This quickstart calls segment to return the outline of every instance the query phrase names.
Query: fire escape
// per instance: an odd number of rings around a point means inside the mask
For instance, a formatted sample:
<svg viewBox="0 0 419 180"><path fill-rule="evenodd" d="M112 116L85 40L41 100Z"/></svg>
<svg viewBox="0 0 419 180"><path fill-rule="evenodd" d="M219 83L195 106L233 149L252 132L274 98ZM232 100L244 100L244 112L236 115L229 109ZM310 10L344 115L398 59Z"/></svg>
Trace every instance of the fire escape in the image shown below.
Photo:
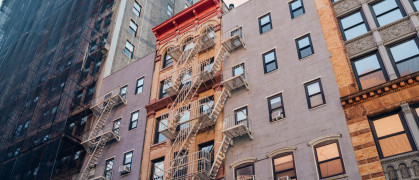
<svg viewBox="0 0 419 180"><path fill-rule="evenodd" d="M223 42L216 56L213 60L194 60L194 56L200 52L212 47L215 43L210 31L206 31L203 35L192 40L182 47L171 50L169 53L176 62L172 78L165 82L168 88L164 91L177 96L169 110L169 121L160 124L161 133L173 142L171 148L165 158L165 169L163 179L167 180L202 179L215 179L229 146L232 142L233 138L246 133L250 135L249 126L242 123L235 123L223 131L225 135L222 143L216 155L215 162L211 162L211 156L212 152L200 151L189 153L189 148L194 141L199 131L207 127L214 125L219 117L228 98L233 90L247 85L243 77L233 77L223 82L224 88L220 91L216 92L216 101L211 103L204 103L212 101L206 98L195 100L199 89L203 83L213 79L217 71L221 70L221 65L225 59L229 56L230 52L240 47L244 47L244 43L240 36L234 36ZM184 47L191 47L188 49Z"/></svg>

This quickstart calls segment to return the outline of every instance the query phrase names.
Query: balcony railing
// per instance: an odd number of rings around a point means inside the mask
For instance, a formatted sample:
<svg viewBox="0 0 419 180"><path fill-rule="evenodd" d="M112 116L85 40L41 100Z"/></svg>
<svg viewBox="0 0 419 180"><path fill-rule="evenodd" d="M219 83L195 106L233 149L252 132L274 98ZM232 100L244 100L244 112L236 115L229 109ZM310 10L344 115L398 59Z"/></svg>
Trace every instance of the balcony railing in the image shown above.
<svg viewBox="0 0 419 180"><path fill-rule="evenodd" d="M223 82L222 82L225 88L226 87L230 92L236 90L237 90L243 87L245 87L247 90L248 88L248 83L247 85L246 75L248 75L244 72L243 73L241 74L233 75L233 70L242 65L238 65L228 69L223 73ZM244 70L243 68L243 72Z"/></svg>
<svg viewBox="0 0 419 180"><path fill-rule="evenodd" d="M384 171L387 180L392 180L413 179L419 179L419 151L414 151L416 152L407 153L388 158L382 159L381 161Z"/></svg>
<svg viewBox="0 0 419 180"><path fill-rule="evenodd" d="M242 114L238 115L234 115L226 116L224 119L224 127L223 132L228 136L232 138L233 138L245 135L249 135L250 138L252 138L251 134L250 123L248 116L243 113L239 112L240 113ZM240 119L238 118L239 116L240 118Z"/></svg>
<svg viewBox="0 0 419 180"><path fill-rule="evenodd" d="M212 164L211 163L211 153L203 150L182 156L181 156L176 159L165 162L165 167L173 167L165 171L165 179L175 180L194 179L208 179ZM169 166L172 165L174 166Z"/></svg>
<svg viewBox="0 0 419 180"><path fill-rule="evenodd" d="M125 104L126 106L127 102L126 99L123 98L120 94L121 87L118 87L110 91L104 95L98 97L93 100L92 101L92 105L90 109L91 109L96 116L100 114L106 106L108 102L113 101L114 103L114 107L121 104Z"/></svg>

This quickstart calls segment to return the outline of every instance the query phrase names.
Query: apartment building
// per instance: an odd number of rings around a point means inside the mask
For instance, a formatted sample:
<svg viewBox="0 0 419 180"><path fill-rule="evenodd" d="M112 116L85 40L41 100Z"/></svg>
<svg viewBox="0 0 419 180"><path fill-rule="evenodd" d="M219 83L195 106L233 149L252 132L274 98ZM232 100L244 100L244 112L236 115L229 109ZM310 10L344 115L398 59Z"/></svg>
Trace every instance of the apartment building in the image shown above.
<svg viewBox="0 0 419 180"><path fill-rule="evenodd" d="M120 0L119 11L115 23L115 32L112 38L117 40L112 44L110 44L109 57L106 63L105 73L105 77L140 59L149 54L155 52L156 48L155 44L156 42L156 38L153 33L152 28L193 4L198 0L139 0Z"/></svg>
<svg viewBox="0 0 419 180"><path fill-rule="evenodd" d="M417 13L419 5L417 0L370 0L366 1L354 0L341 0L337 1L321 0L315 0L327 46L331 54L331 58L340 94L340 100L346 116L346 121L349 131L358 166L362 179L414 179L419 177L418 154L419 137L418 122L419 88L418 84L419 76L419 61L417 57L419 53L418 42L418 30L419 24Z"/></svg>
<svg viewBox="0 0 419 180"><path fill-rule="evenodd" d="M222 142L229 142L221 132L223 124L222 108L229 95L228 91L221 87L222 62L228 54L228 50L221 43L221 14L226 11L224 4L218 0L201 0L153 29L157 39L157 53L155 61L150 103L146 106L147 110L147 122L141 172L141 179L213 179L223 177L222 164L222 159L217 159L219 149L225 146Z"/></svg>
<svg viewBox="0 0 419 180"><path fill-rule="evenodd" d="M222 22L223 39L228 40L235 37L243 40L244 47L233 51L228 59L223 62L223 86L231 91L231 96L225 104L224 113L224 127L223 131L227 137L233 138L234 144L230 146L226 154L225 165L225 179L247 180L252 179L271 180L302 179L306 180L323 179L350 179L357 180L361 179L347 126L344 112L340 106L340 95L330 58L330 54L320 21L315 2L307 0L281 1L271 0L251 0L223 15Z"/></svg>

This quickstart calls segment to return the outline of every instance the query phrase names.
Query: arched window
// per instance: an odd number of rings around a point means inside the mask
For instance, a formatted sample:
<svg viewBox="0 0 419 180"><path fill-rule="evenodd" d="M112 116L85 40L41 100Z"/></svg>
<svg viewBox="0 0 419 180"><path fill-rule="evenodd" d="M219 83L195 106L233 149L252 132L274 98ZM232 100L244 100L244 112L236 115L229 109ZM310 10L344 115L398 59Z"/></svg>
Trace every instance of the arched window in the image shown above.
<svg viewBox="0 0 419 180"><path fill-rule="evenodd" d="M183 51L186 51L192 49L194 46L193 39L192 37L188 37L184 42L182 48Z"/></svg>
<svg viewBox="0 0 419 180"><path fill-rule="evenodd" d="M388 172L388 179L391 180L398 180L398 178L396 170L395 171L394 167L390 166L386 168L387 174Z"/></svg>
<svg viewBox="0 0 419 180"><path fill-rule="evenodd" d="M407 165L403 163L399 165L399 170L400 168L401 175L403 179L410 178L411 176L409 170L410 169L406 166Z"/></svg>
<svg viewBox="0 0 419 180"><path fill-rule="evenodd" d="M171 66L173 63L173 58L167 53L169 52L174 48L170 47L169 47L164 55L163 65L163 69L164 68Z"/></svg>
<svg viewBox="0 0 419 180"><path fill-rule="evenodd" d="M417 161L413 161L411 165L414 173L416 175L414 176L419 176L419 162Z"/></svg>
<svg viewBox="0 0 419 180"><path fill-rule="evenodd" d="M208 36L212 39L216 38L215 37L215 35L214 28L210 26L206 28L204 32L204 34L208 34Z"/></svg>

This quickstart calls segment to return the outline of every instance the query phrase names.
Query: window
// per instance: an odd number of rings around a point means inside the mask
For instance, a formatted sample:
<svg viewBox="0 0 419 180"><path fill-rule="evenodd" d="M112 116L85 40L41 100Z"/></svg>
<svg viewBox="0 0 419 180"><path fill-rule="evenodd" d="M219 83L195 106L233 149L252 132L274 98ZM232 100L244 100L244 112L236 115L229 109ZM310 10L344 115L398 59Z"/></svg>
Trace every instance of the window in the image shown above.
<svg viewBox="0 0 419 180"><path fill-rule="evenodd" d="M168 50L164 56L163 67L164 68L168 67L172 65L173 65L173 59L167 52L169 52L169 50Z"/></svg>
<svg viewBox="0 0 419 180"><path fill-rule="evenodd" d="M253 164L249 164L249 165L242 166L235 169L235 175L237 180L242 180L253 179L255 173L254 172L254 166Z"/></svg>
<svg viewBox="0 0 419 180"><path fill-rule="evenodd" d="M161 159L154 160L152 161L152 165L151 172L152 176L151 176L150 180L163 180L164 170L164 158L159 158Z"/></svg>
<svg viewBox="0 0 419 180"><path fill-rule="evenodd" d="M139 3L135 1L134 4L133 10L132 11L138 16L140 16L141 8L142 7L138 4Z"/></svg>
<svg viewBox="0 0 419 180"><path fill-rule="evenodd" d="M125 99L126 99L127 89L127 85L123 86L120 90L120 96Z"/></svg>
<svg viewBox="0 0 419 180"><path fill-rule="evenodd" d="M132 165L132 161L133 151L131 151L124 154L124 156L123 165L126 166L130 167L130 169Z"/></svg>
<svg viewBox="0 0 419 180"><path fill-rule="evenodd" d="M161 81L160 84L160 99L169 96L169 94L170 93L166 92L166 89L170 87L171 85L171 81L169 80L164 80L166 81ZM166 82L168 83L165 83Z"/></svg>
<svg viewBox="0 0 419 180"><path fill-rule="evenodd" d="M211 70L213 66L214 61L214 57L212 57L206 60L201 62L201 73L205 73L203 72L209 73Z"/></svg>
<svg viewBox="0 0 419 180"><path fill-rule="evenodd" d="M338 141L330 141L332 142L328 142L320 144L319 144L314 147L316 160L320 178L326 178L342 174L346 173L345 172L342 157L339 146Z"/></svg>
<svg viewBox="0 0 419 180"><path fill-rule="evenodd" d="M207 115L211 114L212 110L213 112L214 104L214 96L208 96L210 97L200 99L199 101L200 103L200 111L201 115L203 114L207 114Z"/></svg>
<svg viewBox="0 0 419 180"><path fill-rule="evenodd" d="M104 173L105 177L105 179L112 179L113 170L114 158L106 160Z"/></svg>
<svg viewBox="0 0 419 180"><path fill-rule="evenodd" d="M338 0L330 0L332 1L332 3L340 1Z"/></svg>
<svg viewBox="0 0 419 180"><path fill-rule="evenodd" d="M309 109L325 104L325 99L322 88L320 79L313 81L306 84L305 85L305 89L307 98L308 106Z"/></svg>
<svg viewBox="0 0 419 180"><path fill-rule="evenodd" d="M179 87L180 90L181 88L182 90L183 86L187 86L187 87L191 85L192 77L192 69L188 69L188 70L183 72L181 75L181 83Z"/></svg>
<svg viewBox="0 0 419 180"><path fill-rule="evenodd" d="M293 19L304 14L305 12L302 0L296 0L291 2L290 1L289 6L291 14L291 18Z"/></svg>
<svg viewBox="0 0 419 180"><path fill-rule="evenodd" d="M278 68L276 60L276 56L275 49L272 50L262 55L263 57L264 72L265 74L277 69Z"/></svg>
<svg viewBox="0 0 419 180"><path fill-rule="evenodd" d="M198 150L203 153L199 153L198 155L200 160L198 162L198 169L200 172L204 170L205 170L208 172L210 171L211 167L214 162L214 141L210 141L210 142L203 143L198 145ZM210 156L209 159L210 163L209 165L205 158L209 157L203 152L210 154L208 155Z"/></svg>
<svg viewBox="0 0 419 180"><path fill-rule="evenodd" d="M231 37L232 37L236 35L237 35L241 38L243 38L242 33L242 27L238 27L240 28L237 28L232 31L231 32Z"/></svg>
<svg viewBox="0 0 419 180"><path fill-rule="evenodd" d="M241 124L241 123L247 126L248 127L249 127L248 120L248 114L247 107L243 107L243 108L238 109L234 111L235 119L235 125Z"/></svg>
<svg viewBox="0 0 419 180"><path fill-rule="evenodd" d="M419 7L419 0L410 0L411 3L414 9L414 11L418 11Z"/></svg>
<svg viewBox="0 0 419 180"><path fill-rule="evenodd" d="M189 0L187 1L191 4L193 4L193 0Z"/></svg>
<svg viewBox="0 0 419 180"><path fill-rule="evenodd" d="M129 29L129 33L133 35L134 36L136 36L137 31L138 27L138 26L132 19L130 22Z"/></svg>
<svg viewBox="0 0 419 180"><path fill-rule="evenodd" d="M399 77L414 73L419 71L419 55L418 40L419 39L415 38L395 45L389 48L390 54L391 54L391 58L395 66L396 72L397 73Z"/></svg>
<svg viewBox="0 0 419 180"><path fill-rule="evenodd" d="M386 25L403 18L404 14L400 7L401 7L399 0L383 0L378 3L371 5L372 13L378 26L378 27Z"/></svg>
<svg viewBox="0 0 419 180"><path fill-rule="evenodd" d="M121 119L118 119L113 122L113 126L112 130L115 134L120 135L120 127Z"/></svg>
<svg viewBox="0 0 419 180"><path fill-rule="evenodd" d="M344 40L349 40L366 33L369 31L369 27L367 25L366 20L362 11L358 11L345 17L338 19L339 24L341 29Z"/></svg>
<svg viewBox="0 0 419 180"><path fill-rule="evenodd" d="M132 59L133 55L134 47L127 39L126 44L124 51L124 54L128 56L128 57Z"/></svg>
<svg viewBox="0 0 419 180"><path fill-rule="evenodd" d="M356 76L359 87L360 90L369 88L383 83L387 81L387 77L381 61L378 54L374 52L374 54L358 59L352 61L352 65L354 69L355 76Z"/></svg>
<svg viewBox="0 0 419 180"><path fill-rule="evenodd" d="M285 118L285 114L283 106L282 98L282 94L279 94L272 97L268 98L268 104L270 121L272 122L275 121Z"/></svg>
<svg viewBox="0 0 419 180"><path fill-rule="evenodd" d="M137 79L136 87L135 92L135 94L138 94L142 92L143 91L144 81L144 77Z"/></svg>
<svg viewBox="0 0 419 180"><path fill-rule="evenodd" d="M313 54L314 52L314 50L312 44L310 35L308 34L296 40L297 47L299 59L302 59Z"/></svg>
<svg viewBox="0 0 419 180"><path fill-rule="evenodd" d="M190 105L186 105L178 109L179 118L178 123L178 125L176 129L178 131L188 129L190 126Z"/></svg>
<svg viewBox="0 0 419 180"><path fill-rule="evenodd" d="M182 47L183 51L186 51L192 49L194 46L193 38L192 37L188 37L185 41Z"/></svg>
<svg viewBox="0 0 419 180"><path fill-rule="evenodd" d="M167 14L168 16L172 16L173 14L173 10L172 6L168 5L167 10Z"/></svg>
<svg viewBox="0 0 419 180"><path fill-rule="evenodd" d="M129 130L131 130L137 127L138 123L139 113L139 111L137 111L131 114L131 118L129 126Z"/></svg>
<svg viewBox="0 0 419 180"><path fill-rule="evenodd" d="M166 137L160 132L163 130L168 128L168 114L166 114L161 116L157 118L156 119L156 126L155 131L154 144L160 143L166 140Z"/></svg>
<svg viewBox="0 0 419 180"><path fill-rule="evenodd" d="M259 18L259 24L260 34L262 34L272 29L272 27L270 13L267 13L269 14L263 16Z"/></svg>
<svg viewBox="0 0 419 180"><path fill-rule="evenodd" d="M410 135L405 121L400 113L395 113L393 114L387 115L374 119L370 120L370 125L372 130L379 155L383 158L412 151L415 150L412 142L413 142Z"/></svg>
<svg viewBox="0 0 419 180"><path fill-rule="evenodd" d="M285 154L279 155L279 156L273 159L274 173L274 179L278 179L282 177L287 176L291 178L291 180L296 180L296 172L293 154L291 153L287 153Z"/></svg>
<svg viewBox="0 0 419 180"><path fill-rule="evenodd" d="M238 76L240 75L244 77L245 77L245 70L244 63L237 65L232 68L233 78L234 76Z"/></svg>

